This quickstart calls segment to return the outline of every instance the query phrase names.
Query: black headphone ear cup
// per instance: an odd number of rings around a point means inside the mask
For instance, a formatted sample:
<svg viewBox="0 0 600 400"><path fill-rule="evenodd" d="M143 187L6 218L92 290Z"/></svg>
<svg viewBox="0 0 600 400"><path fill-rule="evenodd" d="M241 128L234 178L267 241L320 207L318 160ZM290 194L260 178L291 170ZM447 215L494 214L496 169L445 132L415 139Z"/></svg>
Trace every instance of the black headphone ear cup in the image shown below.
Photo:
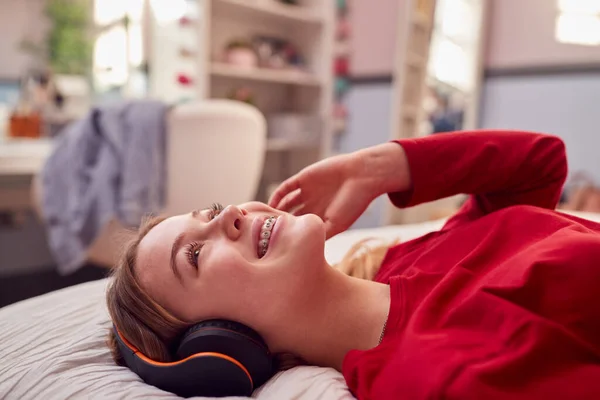
<svg viewBox="0 0 600 400"><path fill-rule="evenodd" d="M183 334L180 343L183 343L188 336L200 330L208 328L224 329L240 333L240 334L244 335L253 340L268 350L268 347L262 338L257 332L245 325L233 321L223 320L206 320L193 325Z"/></svg>
<svg viewBox="0 0 600 400"><path fill-rule="evenodd" d="M113 326L116 341L123 358L124 364L137 374L147 383L182 397L203 396L209 397L250 396L255 388L262 383L257 382L257 376L253 378L247 368L238 361L218 353L209 352L196 354L184 360L172 362L162 362L154 361L145 356L122 336L115 326Z"/></svg>
<svg viewBox="0 0 600 400"><path fill-rule="evenodd" d="M188 329L181 339L176 355L180 360L199 353L218 353L236 360L247 369L252 379L255 389L271 378L273 371L272 357L266 344L259 334L250 328L237 322L222 320L210 320L198 323Z"/></svg>

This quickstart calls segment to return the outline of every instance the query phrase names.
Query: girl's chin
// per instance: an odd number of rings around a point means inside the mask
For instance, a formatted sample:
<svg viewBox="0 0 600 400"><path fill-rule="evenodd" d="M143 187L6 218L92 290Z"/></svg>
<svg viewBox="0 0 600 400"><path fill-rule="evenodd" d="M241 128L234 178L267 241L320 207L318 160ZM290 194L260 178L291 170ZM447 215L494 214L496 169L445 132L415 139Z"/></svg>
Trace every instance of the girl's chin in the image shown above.
<svg viewBox="0 0 600 400"><path fill-rule="evenodd" d="M289 215L285 216L285 225L282 226L284 235L289 245L294 246L299 246L305 242L313 242L316 240L325 242L325 226L321 218L314 214L304 214L306 215L296 216Z"/></svg>
<svg viewBox="0 0 600 400"><path fill-rule="evenodd" d="M314 214L307 214L302 217L306 219L303 221L305 225L304 228L308 231L307 233L310 237L311 240L316 240L320 237L319 241L325 241L326 234L325 229L325 225L322 219L318 216Z"/></svg>
<svg viewBox="0 0 600 400"><path fill-rule="evenodd" d="M297 217L300 220L307 225L308 225L315 228L318 227L323 227L324 229L324 223L320 217L315 214L307 214Z"/></svg>

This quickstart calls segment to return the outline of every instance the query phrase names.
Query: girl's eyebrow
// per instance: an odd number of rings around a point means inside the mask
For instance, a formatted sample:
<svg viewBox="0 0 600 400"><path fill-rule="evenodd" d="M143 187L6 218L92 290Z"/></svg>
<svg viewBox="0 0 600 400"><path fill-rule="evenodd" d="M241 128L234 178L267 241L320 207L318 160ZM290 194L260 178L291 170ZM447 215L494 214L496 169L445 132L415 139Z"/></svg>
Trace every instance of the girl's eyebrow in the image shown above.
<svg viewBox="0 0 600 400"><path fill-rule="evenodd" d="M180 282L182 282L182 278L177 265L176 260L176 256L182 243L184 237L184 233L180 233L176 238L173 243L171 251L170 264L172 270L174 274Z"/></svg>

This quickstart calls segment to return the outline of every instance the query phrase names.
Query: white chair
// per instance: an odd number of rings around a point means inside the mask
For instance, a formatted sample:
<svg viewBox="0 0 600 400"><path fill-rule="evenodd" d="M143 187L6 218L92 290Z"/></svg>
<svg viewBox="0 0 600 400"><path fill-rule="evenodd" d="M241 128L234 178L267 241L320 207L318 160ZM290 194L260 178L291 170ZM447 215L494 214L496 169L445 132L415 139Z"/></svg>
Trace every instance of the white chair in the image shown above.
<svg viewBox="0 0 600 400"><path fill-rule="evenodd" d="M174 215L189 212L198 208L207 207L214 202L219 202L225 205L241 203L254 200L262 175L266 146L266 124L264 116L254 107L240 102L225 100L206 100L176 106L169 112L167 124L167 180L166 207L161 214ZM122 250L123 230L118 221L111 221L100 234L88 251L88 261L105 266L113 266Z"/></svg>
<svg viewBox="0 0 600 400"><path fill-rule="evenodd" d="M209 206L212 202L219 202L225 205L242 203L253 200L256 194L262 174L266 147L266 123L262 114L255 108L244 103L226 100L212 100L177 106L170 114L168 123L169 139L168 149L167 198L166 214L170 215L188 212L196 208Z"/></svg>

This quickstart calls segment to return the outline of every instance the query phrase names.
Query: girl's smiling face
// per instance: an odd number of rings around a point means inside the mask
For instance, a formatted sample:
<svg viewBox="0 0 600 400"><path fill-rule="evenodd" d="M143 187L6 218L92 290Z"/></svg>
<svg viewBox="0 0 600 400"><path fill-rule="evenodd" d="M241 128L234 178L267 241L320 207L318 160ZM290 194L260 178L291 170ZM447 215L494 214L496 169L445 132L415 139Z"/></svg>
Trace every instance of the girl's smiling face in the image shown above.
<svg viewBox="0 0 600 400"><path fill-rule="evenodd" d="M298 217L278 211L262 203L254 202L223 208L219 206L169 218L152 228L139 244L135 272L142 287L154 301L178 318L191 323L214 318L234 320L252 327L257 316L267 317L275 301L281 307L290 296L301 296L312 277L312 268L322 268L326 263L324 258L325 226L319 217L311 214Z"/></svg>

